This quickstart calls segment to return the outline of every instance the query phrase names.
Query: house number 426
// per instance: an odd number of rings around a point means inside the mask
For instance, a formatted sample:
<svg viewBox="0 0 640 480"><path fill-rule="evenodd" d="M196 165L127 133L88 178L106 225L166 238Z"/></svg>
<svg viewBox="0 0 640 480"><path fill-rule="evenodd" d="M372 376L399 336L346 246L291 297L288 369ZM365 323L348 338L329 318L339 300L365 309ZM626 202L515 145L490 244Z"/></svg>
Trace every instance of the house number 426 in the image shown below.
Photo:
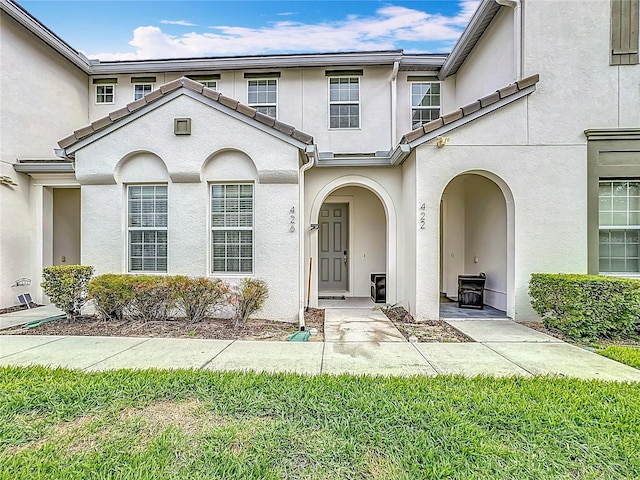
<svg viewBox="0 0 640 480"><path fill-rule="evenodd" d="M419 228L423 231L426 227L426 212L425 214L426 207L425 203L422 203L419 208L419 221L418 219Z"/></svg>
<svg viewBox="0 0 640 480"><path fill-rule="evenodd" d="M294 232L296 231L295 224L296 223L295 206L292 206L289 212L290 213L290 217L289 224L290 224L289 228L289 232L293 233Z"/></svg>

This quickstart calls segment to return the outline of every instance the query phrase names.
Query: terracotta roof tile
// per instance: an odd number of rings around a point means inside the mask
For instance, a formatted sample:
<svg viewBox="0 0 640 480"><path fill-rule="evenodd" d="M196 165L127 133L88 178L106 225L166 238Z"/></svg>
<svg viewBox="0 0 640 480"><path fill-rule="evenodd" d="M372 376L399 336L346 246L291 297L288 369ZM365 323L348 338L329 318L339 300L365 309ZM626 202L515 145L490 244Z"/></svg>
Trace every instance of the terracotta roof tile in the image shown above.
<svg viewBox="0 0 640 480"><path fill-rule="evenodd" d="M218 99L217 101L221 104L225 106L235 110L236 109L238 104L240 102L229 97L227 97L221 94Z"/></svg>
<svg viewBox="0 0 640 480"><path fill-rule="evenodd" d="M94 131L96 131L107 126L111 124L111 120L109 116L107 116L99 119L91 123L91 127L92 127Z"/></svg>
<svg viewBox="0 0 640 480"><path fill-rule="evenodd" d="M180 78L165 84L161 85L159 89L163 95L182 87L182 78Z"/></svg>
<svg viewBox="0 0 640 480"><path fill-rule="evenodd" d="M90 136L94 133L107 127L130 115L134 112L152 103L166 95L182 87L200 94L209 99L217 102L222 105L272 128L298 141L308 145L313 143L313 137L271 117L258 112L253 108L204 86L199 82L184 77L163 85L138 100L131 102L124 107L109 113L109 115L94 121L89 125L77 130L71 135L59 141L58 144L61 148L65 149Z"/></svg>
<svg viewBox="0 0 640 480"><path fill-rule="evenodd" d="M500 100L500 96L498 92L499 91L497 91L490 94L479 99L482 108L486 107L490 105L499 101Z"/></svg>
<svg viewBox="0 0 640 480"><path fill-rule="evenodd" d="M129 110L126 106L124 107L109 113L109 116L112 122L113 122L123 117L128 115L130 112Z"/></svg>
<svg viewBox="0 0 640 480"><path fill-rule="evenodd" d="M477 100L476 101L466 105L460 108L465 116L480 110L481 106L480 102L481 101Z"/></svg>
<svg viewBox="0 0 640 480"><path fill-rule="evenodd" d="M241 113L251 118L254 118L257 112L256 109L238 102L236 110L240 113Z"/></svg>
<svg viewBox="0 0 640 480"><path fill-rule="evenodd" d="M444 121L443 117L440 117L423 125L423 127L424 133L428 133L441 127L444 126Z"/></svg>
<svg viewBox="0 0 640 480"><path fill-rule="evenodd" d="M507 98L521 91L538 83L540 75L536 74L529 77L519 80L475 101L468 104L456 110L427 123L423 124L421 128L416 129L409 132L402 137L400 143L411 143L428 134L446 125L453 123L496 103L502 99Z"/></svg>
<svg viewBox="0 0 640 480"><path fill-rule="evenodd" d="M462 109L459 109L455 111L445 115L442 117L445 125L457 120L463 117L464 115Z"/></svg>
<svg viewBox="0 0 640 480"><path fill-rule="evenodd" d="M539 74L534 74L536 75L533 75L517 81L516 83L518 86L519 90L521 90L537 83L538 83L539 79Z"/></svg>

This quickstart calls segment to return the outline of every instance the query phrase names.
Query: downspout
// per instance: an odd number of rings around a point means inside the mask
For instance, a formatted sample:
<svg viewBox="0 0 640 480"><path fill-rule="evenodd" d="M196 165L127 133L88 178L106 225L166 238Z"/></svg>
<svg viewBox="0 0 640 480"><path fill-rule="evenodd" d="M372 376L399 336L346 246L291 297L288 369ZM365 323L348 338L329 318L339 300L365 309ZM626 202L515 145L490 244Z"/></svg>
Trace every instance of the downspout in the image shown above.
<svg viewBox="0 0 640 480"><path fill-rule="evenodd" d="M522 7L521 0L496 0L497 4L513 8L514 12L513 22L514 62L514 81L522 79L524 75L523 73L522 42Z"/></svg>
<svg viewBox="0 0 640 480"><path fill-rule="evenodd" d="M307 145L304 152L308 161L301 166L299 170L299 200L298 223L299 249L299 328L301 331L305 330L305 321L304 317L305 309L305 279L306 271L305 252L305 237L311 232L306 227L304 194L305 196L305 182L304 173L314 165L317 159L317 147L314 145Z"/></svg>
<svg viewBox="0 0 640 480"><path fill-rule="evenodd" d="M393 149L396 144L397 118L397 76L399 68L399 61L394 61L390 85L391 89L391 149Z"/></svg>

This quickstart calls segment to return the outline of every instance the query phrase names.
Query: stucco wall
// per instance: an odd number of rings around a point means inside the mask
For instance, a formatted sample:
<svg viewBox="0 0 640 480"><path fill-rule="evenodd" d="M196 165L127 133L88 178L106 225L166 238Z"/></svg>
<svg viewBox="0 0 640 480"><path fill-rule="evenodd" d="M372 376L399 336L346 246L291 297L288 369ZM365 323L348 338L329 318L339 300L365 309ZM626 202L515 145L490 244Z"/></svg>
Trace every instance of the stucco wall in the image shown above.
<svg viewBox="0 0 640 480"><path fill-rule="evenodd" d="M210 275L209 186L211 182L250 182L254 184L254 276L265 280L269 287L269 299L257 316L288 321L296 321L298 312L298 238L296 232L290 232L290 208L298 209L297 171L299 158L298 148L186 96L181 96L76 152L77 176L82 183L82 217L83 263L95 265L97 273L126 272L126 185L133 183L162 183L168 185L168 273L201 276ZM173 131L173 117L189 117L193 119L191 136L174 136ZM242 276L217 276L236 283Z"/></svg>
<svg viewBox="0 0 640 480"><path fill-rule="evenodd" d="M417 317L422 318L437 318L439 280L435 274L439 269L439 222L441 194L452 179L463 173L476 173L486 176L500 187L507 203L507 250L511 252L507 262L507 313L519 319L537 318L530 307L527 289L530 274L534 272L586 272L586 169L586 148L581 145L553 146L532 146L513 141L511 145L504 145L497 131L516 139L527 134L515 125L512 131L506 129L511 114L521 113L526 106L526 100L521 100L501 110L499 115L491 115L451 132L451 143L440 150L433 144L426 144L417 148L417 175L418 203L425 202L427 223L435 227L417 232ZM476 129L487 131L483 142Z"/></svg>
<svg viewBox="0 0 640 480"><path fill-rule="evenodd" d="M30 179L27 175L16 173L12 166L18 158L53 158L57 140L66 136L77 127L87 123L86 75L43 44L2 11L0 18L0 54L2 65L0 72L0 94L2 98L2 107L0 111L0 175L10 176L18 185L18 187L0 186L0 307L17 304L16 294L28 291L38 298L42 267L35 260L40 254L36 253L37 241L34 234L37 220L32 217L38 206L31 203ZM21 277L32 278L31 287L10 288L14 281Z"/></svg>
<svg viewBox="0 0 640 480"><path fill-rule="evenodd" d="M455 76L456 88L456 107L462 106L507 85L515 80L514 57L513 9L502 7L482 37ZM550 42L539 42L545 45Z"/></svg>
<svg viewBox="0 0 640 480"><path fill-rule="evenodd" d="M399 217L398 236L399 254L398 267L398 293L396 301L401 304L411 313L415 313L416 297L416 234L420 226L420 209L417 205L416 191L416 165L415 154L412 153L402 166L402 205ZM418 209L418 215L415 211L416 205Z"/></svg>

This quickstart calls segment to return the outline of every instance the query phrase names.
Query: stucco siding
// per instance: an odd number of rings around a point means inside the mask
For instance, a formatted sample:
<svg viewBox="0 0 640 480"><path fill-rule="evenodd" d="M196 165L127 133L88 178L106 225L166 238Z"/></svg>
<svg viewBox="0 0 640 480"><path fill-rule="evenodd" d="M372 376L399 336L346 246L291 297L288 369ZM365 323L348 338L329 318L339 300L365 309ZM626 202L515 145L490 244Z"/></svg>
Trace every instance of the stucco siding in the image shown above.
<svg viewBox="0 0 640 480"><path fill-rule="evenodd" d="M417 232L421 227L421 211L416 199L416 164L415 155L411 154L402 167L402 205L398 232L399 236L398 289L398 296L397 301L413 314L416 306L416 238ZM416 216L416 208L419 208Z"/></svg>
<svg viewBox="0 0 640 480"><path fill-rule="evenodd" d="M12 170L17 158L53 158L57 140L65 136L79 125L87 123L86 75L38 40L3 11L0 15L0 57L3 65L0 71L0 92L2 99L2 107L0 111L0 175L11 177L19 185L14 187L0 186L0 306L16 305L18 293L31 292L34 298L39 298L42 265L34 260L43 254L36 252L38 242L34 235L41 220L33 216L39 207L32 202L30 177ZM15 280L24 276L33 280L30 287L10 288Z"/></svg>
<svg viewBox="0 0 640 480"><path fill-rule="evenodd" d="M515 80L515 67L513 21L513 9L503 7L498 13L458 72L455 76L456 88L456 107L462 106L507 85Z"/></svg>

